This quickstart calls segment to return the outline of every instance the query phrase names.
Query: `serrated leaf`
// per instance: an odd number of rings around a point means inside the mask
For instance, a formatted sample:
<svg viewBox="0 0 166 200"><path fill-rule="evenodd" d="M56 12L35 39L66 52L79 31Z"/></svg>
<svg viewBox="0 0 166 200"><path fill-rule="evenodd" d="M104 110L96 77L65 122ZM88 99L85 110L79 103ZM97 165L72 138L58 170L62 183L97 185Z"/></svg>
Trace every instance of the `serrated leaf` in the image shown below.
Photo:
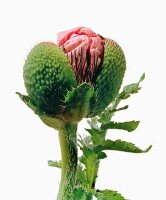
<svg viewBox="0 0 166 200"><path fill-rule="evenodd" d="M113 150L126 152L135 153L145 153L149 151L152 147L151 144L147 149L143 150L136 146L135 145L135 144L129 142L118 140L113 141L111 140L106 140L101 146L102 150Z"/></svg>
<svg viewBox="0 0 166 200"><path fill-rule="evenodd" d="M140 86L139 88L139 83L132 83L134 84L130 84L124 87L123 90L126 96L130 95L131 94L138 93L138 92L141 88Z"/></svg>
<svg viewBox="0 0 166 200"><path fill-rule="evenodd" d="M99 159L103 159L107 157L106 153L104 152L100 152L97 154Z"/></svg>
<svg viewBox="0 0 166 200"><path fill-rule="evenodd" d="M141 88L140 86L139 86L142 81L144 80L145 76L145 74L143 74L140 78L138 82L137 83L133 83L128 85L123 88L123 90L118 96L119 99L127 99L132 94L138 93Z"/></svg>
<svg viewBox="0 0 166 200"><path fill-rule="evenodd" d="M82 148L83 154L83 155L80 159L81 162L86 165L86 163L91 162L91 160L95 160L97 158L96 154L93 149L91 149L87 147L86 148Z"/></svg>
<svg viewBox="0 0 166 200"><path fill-rule="evenodd" d="M79 186L75 188L74 191L74 199L72 200L92 200L93 197L92 196L97 192L93 189L91 189L87 191L87 189L83 187Z"/></svg>
<svg viewBox="0 0 166 200"><path fill-rule="evenodd" d="M94 117L89 120L87 120L88 123L92 129L94 129L98 130L99 129L98 122L98 118L96 117Z"/></svg>
<svg viewBox="0 0 166 200"><path fill-rule="evenodd" d="M84 82L76 88L74 88L70 91L68 91L66 96L65 99L65 109L64 114L65 112L65 117L67 117L71 118L71 115L79 120L86 116L88 114L89 110L90 100L94 93L94 88L89 84Z"/></svg>
<svg viewBox="0 0 166 200"><path fill-rule="evenodd" d="M99 119L98 121L103 124L108 122L112 120L111 119L115 113L116 112L122 110L124 110L128 108L128 106L125 106L121 108L117 109L117 107L121 101L126 99L130 97L132 93L133 94L138 93L138 91L142 88L139 86L142 81L144 80L145 76L145 74L143 74L137 83L133 83L128 85L123 88L122 92L120 92L114 100L109 107L106 108L103 112L99 114Z"/></svg>
<svg viewBox="0 0 166 200"><path fill-rule="evenodd" d="M104 112L99 115L98 123L99 122L105 124L103 123L108 123L113 115L114 115L114 112L110 112L106 110Z"/></svg>
<svg viewBox="0 0 166 200"><path fill-rule="evenodd" d="M116 122L112 121L106 124L101 125L101 129L103 130L112 129L118 129L125 130L129 132L131 132L135 130L138 126L140 122L141 121L136 121L120 122Z"/></svg>
<svg viewBox="0 0 166 200"><path fill-rule="evenodd" d="M115 191L109 190L105 190L97 192L95 196L97 197L97 200L125 200L125 199L122 195Z"/></svg>
<svg viewBox="0 0 166 200"><path fill-rule="evenodd" d="M99 163L99 159L98 156L94 150L87 147L82 149L83 151L83 155L80 159L80 162L84 164L85 166L85 170L87 178L87 181L88 183L86 187L90 190L96 181L98 168Z"/></svg>
<svg viewBox="0 0 166 200"><path fill-rule="evenodd" d="M79 147L83 148L87 147L91 149L92 147L93 149L93 144L91 138L92 137L88 135L88 136L83 137L80 135L79 134L80 139L78 139L79 143L79 145L82 145Z"/></svg>
<svg viewBox="0 0 166 200"><path fill-rule="evenodd" d="M114 109L112 106L108 107L105 111L100 114L99 113L99 117L98 122L103 123L108 123L111 119L113 115L117 112L128 109L129 106L127 105L122 107L121 107L117 109L116 106Z"/></svg>
<svg viewBox="0 0 166 200"><path fill-rule="evenodd" d="M56 161L48 160L48 166L54 167L61 168L61 161Z"/></svg>
<svg viewBox="0 0 166 200"><path fill-rule="evenodd" d="M143 81L145 78L145 74L144 72L140 78L139 83Z"/></svg>
<svg viewBox="0 0 166 200"><path fill-rule="evenodd" d="M127 105L122 107L121 107L117 109L110 110L109 113L116 112L128 109L129 106Z"/></svg>
<svg viewBox="0 0 166 200"><path fill-rule="evenodd" d="M98 145L103 141L105 140L106 131L104 130L97 130L93 128L89 129L84 129L90 133L92 142L93 142L94 146Z"/></svg>
<svg viewBox="0 0 166 200"><path fill-rule="evenodd" d="M74 191L74 200L86 200L86 193L84 189L85 188L79 187L77 188L75 188Z"/></svg>
<svg viewBox="0 0 166 200"><path fill-rule="evenodd" d="M85 188L88 183L86 174L85 169L83 169L82 165L80 163L77 165L76 180L76 184L77 186L81 186Z"/></svg>

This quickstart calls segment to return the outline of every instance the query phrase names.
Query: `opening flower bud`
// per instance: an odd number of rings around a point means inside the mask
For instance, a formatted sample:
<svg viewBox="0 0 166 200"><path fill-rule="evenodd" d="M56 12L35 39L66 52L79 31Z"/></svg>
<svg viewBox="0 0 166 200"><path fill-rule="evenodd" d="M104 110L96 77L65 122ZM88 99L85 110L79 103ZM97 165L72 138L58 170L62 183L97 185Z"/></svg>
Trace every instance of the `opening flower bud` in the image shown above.
<svg viewBox="0 0 166 200"><path fill-rule="evenodd" d="M64 120L77 122L84 117L92 117L99 114L108 106L118 93L122 82L126 67L125 57L122 50L117 43L112 40L104 38L94 32L90 29L85 27L78 27L70 30L58 33L57 39L58 41L58 45L52 43L44 42L34 47L29 54L24 65L24 80L28 95L28 100L24 99L28 105L32 103L34 107L48 115L52 115L55 118L59 117Z"/></svg>

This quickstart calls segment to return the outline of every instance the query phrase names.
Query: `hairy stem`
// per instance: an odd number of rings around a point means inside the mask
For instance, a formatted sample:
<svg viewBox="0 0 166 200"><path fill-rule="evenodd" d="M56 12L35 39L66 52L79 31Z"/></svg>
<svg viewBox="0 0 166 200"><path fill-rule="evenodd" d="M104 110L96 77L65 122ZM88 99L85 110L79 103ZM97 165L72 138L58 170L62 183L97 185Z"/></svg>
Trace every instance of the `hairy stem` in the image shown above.
<svg viewBox="0 0 166 200"><path fill-rule="evenodd" d="M59 129L59 138L61 150L61 158L62 156L61 163L61 169L62 167L61 175L61 179L58 196L57 200L68 200L73 199L73 191L75 183L75 179L77 164L78 157L77 156L77 145L76 138L77 124L65 123L63 127Z"/></svg>

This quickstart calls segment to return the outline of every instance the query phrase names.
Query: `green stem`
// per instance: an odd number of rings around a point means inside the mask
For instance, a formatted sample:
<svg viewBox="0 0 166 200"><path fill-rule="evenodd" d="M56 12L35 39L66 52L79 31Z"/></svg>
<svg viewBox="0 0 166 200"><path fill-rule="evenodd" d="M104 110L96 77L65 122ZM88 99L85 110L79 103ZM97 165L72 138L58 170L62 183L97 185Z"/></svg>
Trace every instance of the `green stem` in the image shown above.
<svg viewBox="0 0 166 200"><path fill-rule="evenodd" d="M75 183L75 179L77 164L78 157L77 154L77 145L76 138L77 124L65 123L63 127L59 129L59 138L61 150L61 158L62 156L61 163L61 169L62 167L61 175L61 179L58 196L57 200L72 200L73 198L73 191Z"/></svg>

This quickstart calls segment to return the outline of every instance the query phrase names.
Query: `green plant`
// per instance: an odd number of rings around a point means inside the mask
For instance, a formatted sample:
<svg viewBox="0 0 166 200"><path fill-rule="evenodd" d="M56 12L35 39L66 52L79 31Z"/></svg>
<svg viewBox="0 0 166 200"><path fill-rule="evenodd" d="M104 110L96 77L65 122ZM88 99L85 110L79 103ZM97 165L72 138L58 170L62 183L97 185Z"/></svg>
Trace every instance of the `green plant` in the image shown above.
<svg viewBox="0 0 166 200"><path fill-rule="evenodd" d="M41 43L33 48L28 56L24 66L24 80L28 95L24 95L17 93L26 105L36 113L45 124L59 131L59 135L62 157L61 161L48 161L49 166L61 168L61 181L58 196L58 200L80 200L92 199L95 195L99 200L103 199L120 200L124 199L118 192L109 190L99 191L95 187L100 160L107 157L105 150L113 150L137 153L141 153L149 151L151 146L144 151L134 145L134 144L119 140L113 141L105 138L108 129L121 129L130 132L135 130L139 124L139 121L117 122L112 121L112 117L116 112L127 109L129 105L118 108L119 103L123 100L128 98L132 94L137 93L140 89L140 83L144 78L144 73L141 77L138 83L131 84L127 86L119 93L126 67L125 57L123 52L117 43L109 39L101 37L88 28L82 27L78 27L58 34L58 45L48 42ZM77 136L77 128L79 121L83 118L89 118L88 122L91 128L87 129L87 137ZM82 156L78 159L77 150L78 145L82 152Z"/></svg>

